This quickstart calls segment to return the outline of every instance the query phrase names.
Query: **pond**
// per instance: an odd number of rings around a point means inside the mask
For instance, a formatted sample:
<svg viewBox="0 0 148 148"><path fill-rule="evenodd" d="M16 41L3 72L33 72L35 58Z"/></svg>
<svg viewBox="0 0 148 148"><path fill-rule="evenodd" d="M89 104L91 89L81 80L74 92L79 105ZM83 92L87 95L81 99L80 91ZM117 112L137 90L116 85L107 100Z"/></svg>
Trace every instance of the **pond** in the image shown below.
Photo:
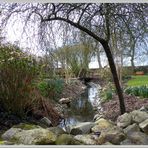
<svg viewBox="0 0 148 148"><path fill-rule="evenodd" d="M100 105L100 100L99 96L100 86L98 84L94 84L94 83L92 84L86 88L84 92L79 96L77 96L77 98L72 100L69 107L66 109L65 118L66 119L62 120L59 126L63 128L64 130L67 126L72 125L76 125L77 123L84 122L93 121L93 118L95 114L96 114L98 110L102 110L101 106Z"/></svg>

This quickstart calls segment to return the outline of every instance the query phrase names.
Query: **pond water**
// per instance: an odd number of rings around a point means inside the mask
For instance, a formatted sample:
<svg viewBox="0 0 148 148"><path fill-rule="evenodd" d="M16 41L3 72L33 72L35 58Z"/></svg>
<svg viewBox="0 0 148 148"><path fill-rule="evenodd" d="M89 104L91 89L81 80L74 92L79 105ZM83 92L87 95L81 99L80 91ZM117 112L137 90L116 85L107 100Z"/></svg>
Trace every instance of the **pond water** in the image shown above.
<svg viewBox="0 0 148 148"><path fill-rule="evenodd" d="M69 107L66 109L65 114L65 119L61 121L60 125L58 125L64 129L69 125L76 125L77 123L84 122L92 121L95 114L96 114L96 110L101 110L100 104L99 91L100 91L98 86L100 85L93 84L93 85L87 87L83 93L71 102Z"/></svg>

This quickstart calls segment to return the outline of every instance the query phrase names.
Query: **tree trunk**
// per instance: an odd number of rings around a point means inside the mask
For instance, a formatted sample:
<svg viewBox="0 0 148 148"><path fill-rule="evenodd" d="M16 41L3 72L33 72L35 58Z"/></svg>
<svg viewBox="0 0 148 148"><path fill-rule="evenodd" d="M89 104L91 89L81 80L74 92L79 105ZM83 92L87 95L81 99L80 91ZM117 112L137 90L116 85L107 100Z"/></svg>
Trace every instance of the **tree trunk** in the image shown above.
<svg viewBox="0 0 148 148"><path fill-rule="evenodd" d="M110 48L108 44L108 42L103 42L105 43L101 43L105 51L106 55L107 56L111 71L113 78L116 88L119 99L120 109L121 114L124 114L126 111L125 107L123 94L119 81L116 68L115 65L111 52Z"/></svg>
<svg viewBox="0 0 148 148"><path fill-rule="evenodd" d="M99 66L99 68L102 68L101 59L100 55L100 51L97 51L97 58Z"/></svg>
<svg viewBox="0 0 148 148"><path fill-rule="evenodd" d="M131 43L131 61L130 59L131 63L131 66L133 74L134 72L135 66L134 62L135 52L135 48L136 40L135 42L133 38L133 41Z"/></svg>
<svg viewBox="0 0 148 148"><path fill-rule="evenodd" d="M121 88L123 88L123 83L122 79L123 75L123 52L121 51L122 52L121 55L121 59L120 63L121 61L120 72L120 79L119 80Z"/></svg>
<svg viewBox="0 0 148 148"><path fill-rule="evenodd" d="M133 74L134 72L135 67L134 60L134 54L132 54L131 57L131 67Z"/></svg>

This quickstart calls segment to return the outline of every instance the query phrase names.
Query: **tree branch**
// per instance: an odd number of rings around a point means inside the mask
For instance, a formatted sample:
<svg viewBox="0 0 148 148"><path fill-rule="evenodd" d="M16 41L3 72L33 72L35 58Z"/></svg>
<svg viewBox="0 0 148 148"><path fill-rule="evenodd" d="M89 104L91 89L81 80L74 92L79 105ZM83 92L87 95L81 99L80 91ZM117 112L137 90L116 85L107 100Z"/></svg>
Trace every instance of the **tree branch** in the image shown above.
<svg viewBox="0 0 148 148"><path fill-rule="evenodd" d="M91 4L89 4L91 3L87 4L85 8L83 9L78 21L78 25L80 22L82 17L86 10Z"/></svg>
<svg viewBox="0 0 148 148"><path fill-rule="evenodd" d="M103 43L107 41L102 38L97 36L97 35L86 28L77 23L74 22L68 19L63 18L59 17L53 17L55 18L51 18L43 19L42 22L44 22L58 20L66 22L79 29L85 32L94 38L101 43Z"/></svg>

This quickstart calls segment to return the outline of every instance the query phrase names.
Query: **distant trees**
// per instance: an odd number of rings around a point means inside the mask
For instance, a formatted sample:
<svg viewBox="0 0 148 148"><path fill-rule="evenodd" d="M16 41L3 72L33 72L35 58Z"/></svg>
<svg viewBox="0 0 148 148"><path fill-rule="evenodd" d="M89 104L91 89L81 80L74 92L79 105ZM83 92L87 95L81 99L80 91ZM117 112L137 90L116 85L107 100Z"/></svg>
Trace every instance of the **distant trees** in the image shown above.
<svg viewBox="0 0 148 148"><path fill-rule="evenodd" d="M89 67L89 63L91 58L91 48L89 44L80 43L78 44L69 46L65 46L61 48L58 51L57 49L56 55L58 58L60 63L64 63L61 65L66 65L61 67L65 69L67 69L73 74L74 74L75 77L85 76L87 71Z"/></svg>
<svg viewBox="0 0 148 148"><path fill-rule="evenodd" d="M128 40L126 46L127 51L128 49L128 55L130 58L131 65L132 67L133 72L134 70L135 64L134 62L136 53L135 52L137 51L135 51L138 44L138 42L143 42L145 38L145 36L148 32L147 23L146 15L146 11L142 11L145 9L146 9L146 4L135 4L135 5L127 7L125 12L123 13L127 16L126 17L120 16L120 18L123 22L123 27L125 28L122 28L122 33L123 31L126 37L127 35L126 39ZM132 9L133 13L130 12Z"/></svg>

